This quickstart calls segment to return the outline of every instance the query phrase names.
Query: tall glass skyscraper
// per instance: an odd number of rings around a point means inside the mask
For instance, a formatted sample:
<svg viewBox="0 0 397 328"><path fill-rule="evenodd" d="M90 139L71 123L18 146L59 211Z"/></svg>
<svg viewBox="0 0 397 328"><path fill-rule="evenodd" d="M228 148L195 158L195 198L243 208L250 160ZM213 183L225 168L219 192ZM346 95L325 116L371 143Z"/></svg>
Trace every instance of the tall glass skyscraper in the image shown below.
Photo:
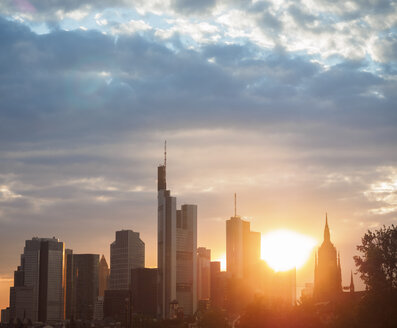
<svg viewBox="0 0 397 328"><path fill-rule="evenodd" d="M110 247L110 290L128 290L131 277L131 269L139 268L143 268L145 264L145 244L140 238L140 234L131 230L123 230L119 231L116 231L116 238Z"/></svg>

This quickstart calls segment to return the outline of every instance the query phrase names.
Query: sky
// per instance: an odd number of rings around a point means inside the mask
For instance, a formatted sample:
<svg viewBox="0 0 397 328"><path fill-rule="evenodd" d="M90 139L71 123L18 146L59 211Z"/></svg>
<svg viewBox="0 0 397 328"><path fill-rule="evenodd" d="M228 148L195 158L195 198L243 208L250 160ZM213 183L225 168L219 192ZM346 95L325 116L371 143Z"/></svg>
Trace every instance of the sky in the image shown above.
<svg viewBox="0 0 397 328"><path fill-rule="evenodd" d="M8 306L8 290L26 240L34 237L57 237L76 253L108 254L116 230L129 229L139 232L146 245L146 266L156 267L157 209L156 180L157 165L163 162L163 141L167 140L167 183L179 205L189 203L198 204L198 245L211 248L213 260L223 257L225 252L225 220L234 214L233 194L237 192L237 213L250 221L252 230L264 233L277 229L289 229L309 236L321 243L326 211L331 231L331 239L341 254L343 285L349 285L356 247L367 230L397 223L397 2L384 0L272 0L268 1L208 0L97 0L44 1L40 0L2 0L0 7L0 309ZM313 280L313 254L306 266L298 271L298 287Z"/></svg>

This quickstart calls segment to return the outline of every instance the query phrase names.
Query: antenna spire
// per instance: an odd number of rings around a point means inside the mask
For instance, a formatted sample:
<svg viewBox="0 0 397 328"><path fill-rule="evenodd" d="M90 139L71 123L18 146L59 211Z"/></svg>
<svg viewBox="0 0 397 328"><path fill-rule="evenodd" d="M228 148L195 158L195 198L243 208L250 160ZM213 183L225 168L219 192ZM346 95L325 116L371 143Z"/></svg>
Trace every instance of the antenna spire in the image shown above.
<svg viewBox="0 0 397 328"><path fill-rule="evenodd" d="M167 145L167 141L165 139L164 146L164 165L166 168L166 159L167 161L166 157L167 153L166 149Z"/></svg>
<svg viewBox="0 0 397 328"><path fill-rule="evenodd" d="M234 217L238 216L236 214L236 201L237 203L236 198L236 193L234 193Z"/></svg>

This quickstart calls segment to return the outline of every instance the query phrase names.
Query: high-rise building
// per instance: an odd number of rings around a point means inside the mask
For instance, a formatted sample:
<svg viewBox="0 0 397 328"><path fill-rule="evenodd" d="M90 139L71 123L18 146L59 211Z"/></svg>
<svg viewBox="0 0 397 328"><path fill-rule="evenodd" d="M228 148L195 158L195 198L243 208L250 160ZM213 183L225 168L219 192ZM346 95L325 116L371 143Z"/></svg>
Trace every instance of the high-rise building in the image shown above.
<svg viewBox="0 0 397 328"><path fill-rule="evenodd" d="M258 232L254 232L250 230L250 222L243 220L237 215L235 209L235 215L226 221L226 242L227 272L233 277L241 279L242 278L247 278L253 271L260 260L261 240L261 234Z"/></svg>
<svg viewBox="0 0 397 328"><path fill-rule="evenodd" d="M181 206L181 210L177 210L176 235L176 298L180 307L182 307L184 315L193 315L197 308L197 205L185 205L187 204Z"/></svg>
<svg viewBox="0 0 397 328"><path fill-rule="evenodd" d="M35 237L30 240L26 240L25 245L24 252L21 257L21 265L15 273L14 287L10 288L10 312L12 319L29 319L33 322L37 321L48 322L57 322L64 319L64 289L65 285L64 274L64 244L57 239L53 238L39 238Z"/></svg>
<svg viewBox="0 0 397 328"><path fill-rule="evenodd" d="M109 281L110 270L108 266L107 262L103 254L99 263L99 296L102 297L104 296L104 291L108 289Z"/></svg>
<svg viewBox="0 0 397 328"><path fill-rule="evenodd" d="M73 267L74 279L73 286L75 298L75 313L74 318L84 320L92 320L93 318L95 304L98 296L98 273L99 255L95 254L73 254Z"/></svg>
<svg viewBox="0 0 397 328"><path fill-rule="evenodd" d="M131 294L132 312L148 316L155 317L157 316L158 276L158 270L153 268L138 268L132 270L131 275Z"/></svg>
<svg viewBox="0 0 397 328"><path fill-rule="evenodd" d="M341 271L340 260L340 256L335 247L331 241L327 216L326 214L326 219L324 233L324 240L315 257L314 284L314 298L318 301L327 301L337 298L342 292Z"/></svg>
<svg viewBox="0 0 397 328"><path fill-rule="evenodd" d="M145 261L145 244L140 238L140 234L131 230L122 230L120 231L116 231L116 238L110 247L110 289L115 290L128 290L131 276L131 269L138 268L144 267Z"/></svg>
<svg viewBox="0 0 397 328"><path fill-rule="evenodd" d="M121 327L129 327L131 316L131 296L130 290L105 290L104 300L103 305L103 315L104 319L111 320L121 323Z"/></svg>
<svg viewBox="0 0 397 328"><path fill-rule="evenodd" d="M166 189L166 161L163 165L158 166L158 255L159 285L158 306L159 316L163 318L169 317L170 303L176 299L176 198L171 196L171 192Z"/></svg>
<svg viewBox="0 0 397 328"><path fill-rule="evenodd" d="M174 311L176 306L183 307L184 314L192 315L196 309L197 295L196 249L197 245L197 205L183 205L180 210L176 211L176 198L171 196L171 192L166 187L166 149L163 155L165 155L164 164L158 167L158 268L159 272L158 305L158 315L163 318L170 318L170 313Z"/></svg>
<svg viewBox="0 0 397 328"><path fill-rule="evenodd" d="M197 295L197 299L200 300L210 299L210 284L211 274L210 270L211 254L211 250L204 247L199 247L197 250L197 291L198 289Z"/></svg>
<svg viewBox="0 0 397 328"><path fill-rule="evenodd" d="M65 279L66 283L65 294L65 319L69 319L74 318L75 312L75 294L74 285L73 254L73 250L69 249L65 249Z"/></svg>

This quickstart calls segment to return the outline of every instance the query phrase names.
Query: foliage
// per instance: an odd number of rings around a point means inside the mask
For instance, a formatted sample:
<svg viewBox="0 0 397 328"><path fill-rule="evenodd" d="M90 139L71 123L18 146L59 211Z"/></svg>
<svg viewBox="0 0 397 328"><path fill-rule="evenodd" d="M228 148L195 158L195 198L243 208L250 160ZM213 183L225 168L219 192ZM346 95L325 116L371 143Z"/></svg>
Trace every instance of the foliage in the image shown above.
<svg viewBox="0 0 397 328"><path fill-rule="evenodd" d="M355 262L362 279L366 285L368 290L378 292L397 288L397 228L393 225L389 227L382 226L382 228L373 232L369 231L362 237L362 244L357 246L357 250L361 252L363 255L354 257Z"/></svg>

